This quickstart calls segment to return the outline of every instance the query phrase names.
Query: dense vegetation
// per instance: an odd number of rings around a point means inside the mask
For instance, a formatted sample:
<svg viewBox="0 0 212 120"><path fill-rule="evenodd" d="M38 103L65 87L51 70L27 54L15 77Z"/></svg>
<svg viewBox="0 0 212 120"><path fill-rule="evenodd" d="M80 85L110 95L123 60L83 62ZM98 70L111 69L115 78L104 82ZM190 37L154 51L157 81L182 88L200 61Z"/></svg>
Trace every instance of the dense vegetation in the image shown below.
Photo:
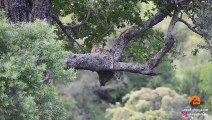
<svg viewBox="0 0 212 120"><path fill-rule="evenodd" d="M34 120L35 118L40 119L65 119L67 111L65 109L61 99L58 95L56 87L50 84L44 84L43 76L47 68L50 73L55 73L51 76L52 84L58 82L70 80L74 78L74 74L72 74L71 70L67 72L64 69L65 66L64 61L67 54L63 47L64 43L61 41L56 40L57 36L53 32L53 28L50 28L45 22L39 21L32 23L23 24L15 25L10 25L8 21L1 14L0 21L0 37L1 49L0 66L1 67L0 74L0 92L1 96L0 101L1 105L0 110L0 118L8 120L9 119L21 119Z"/></svg>
<svg viewBox="0 0 212 120"><path fill-rule="evenodd" d="M211 26L212 16L211 12L212 4L211 0L180 0L178 4L175 2L179 0L133 0L129 1L117 0L52 0L50 13L40 16L36 18L36 8L32 9L33 12L28 15L28 11L21 11L22 7L11 3L15 2L25 2L14 0L0 0L0 4L4 1L3 8L3 14L0 15L0 119L5 120L93 120L166 120L181 119L181 111L185 108L190 108L188 101L189 96L199 95L203 103L198 108L205 108L209 110L208 114L211 114L212 108L212 67L211 58L212 48L211 46L212 34ZM141 28L141 32L133 36L128 42L120 60L114 61L117 62L127 64L145 65L164 47L168 44L169 39L173 38L175 42L174 46L161 57L157 64L153 65L155 75L142 73L131 73L126 69L122 71L118 71L120 79L113 78L104 86L99 85L99 75L92 69L78 70L79 66L71 67L67 65L69 57L72 53L80 53L74 55L89 55L93 42L98 42L105 48L109 48L114 47L118 40L131 38L128 34L137 27ZM39 4L39 0L37 0L29 4L25 1L26 6L30 9ZM44 6L51 0L43 0L42 11L49 7ZM170 21L174 23L175 29L168 30ZM152 24L148 26L148 20L154 19ZM178 23L173 22L176 16L178 16ZM161 19L157 20L157 14L161 15ZM30 14L32 18L27 18ZM203 117L196 119L205 119Z"/></svg>

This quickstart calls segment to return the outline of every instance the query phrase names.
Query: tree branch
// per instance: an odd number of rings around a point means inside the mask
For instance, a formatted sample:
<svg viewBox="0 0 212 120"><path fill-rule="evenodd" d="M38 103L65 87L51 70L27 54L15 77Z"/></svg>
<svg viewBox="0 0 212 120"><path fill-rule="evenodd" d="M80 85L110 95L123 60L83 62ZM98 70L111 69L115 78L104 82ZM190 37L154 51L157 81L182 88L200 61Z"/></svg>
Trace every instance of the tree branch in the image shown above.
<svg viewBox="0 0 212 120"><path fill-rule="evenodd" d="M159 12L155 14L156 15L152 17L145 22L144 23L144 27L140 29L138 26L133 26L130 28L126 30L122 33L121 34L112 48L112 51L114 51L114 60L116 61L120 61L120 60L122 56L122 54L125 48L132 39L133 38L138 34L141 33L143 34L148 28L150 28L155 25L162 21L166 16L163 13Z"/></svg>
<svg viewBox="0 0 212 120"><path fill-rule="evenodd" d="M149 60L147 64L128 63L120 62L114 62L114 68L110 68L110 61L109 61L102 55L98 55L98 56L90 54L70 54L67 63L68 68L73 67L77 69L91 70L94 71L124 71L136 73L145 74L156 74L153 72L153 68L154 68L158 65L160 61L167 52L172 48L174 44L174 40L172 36L172 32L176 23L178 20L178 13L176 13L172 19L169 26L167 33L166 41L165 45L161 49L153 58ZM122 36L122 39L118 39L118 40L122 41L120 40L126 41L132 39L133 35L135 35L137 31L137 29L133 27L130 29L128 29L126 33L122 33L124 34L124 39ZM150 24L152 22L147 22L150 26ZM155 25L153 24L151 24L151 25Z"/></svg>
<svg viewBox="0 0 212 120"><path fill-rule="evenodd" d="M184 20L181 18L180 18L177 20L185 24L190 30L199 35L202 37L204 37L204 34L199 31L196 30L194 25L194 27L192 27L192 25L188 23Z"/></svg>
<svg viewBox="0 0 212 120"><path fill-rule="evenodd" d="M58 17L52 14L50 14L51 18L56 22L63 32L67 37L68 38L70 42L75 42L80 48L81 49L85 52L85 51L81 45L67 32L63 24L59 19Z"/></svg>
<svg viewBox="0 0 212 120"><path fill-rule="evenodd" d="M91 10L89 9L87 14L85 20L81 21L79 24L71 25L64 25L64 29L73 29L81 26L87 23L91 15Z"/></svg>
<svg viewBox="0 0 212 120"><path fill-rule="evenodd" d="M185 24L190 30L204 38L205 41L209 48L211 55L212 53L212 47L209 41L208 35L205 34L200 31L196 30L194 26L193 28L192 25L188 23L184 20L180 18L177 20ZM192 18L193 23L194 21ZM190 18L191 18L191 17L190 16ZM194 23L194 24L195 24L196 23Z"/></svg>
<svg viewBox="0 0 212 120"><path fill-rule="evenodd" d="M111 64L104 56L100 55L96 56L97 55L87 54L76 54L70 53L70 54L67 61L67 67L69 68L73 68L86 70L97 71L124 71L128 72L137 73L148 75L153 75L157 74L153 72L152 69L148 69L150 68L148 65L144 64L131 63L119 62L115 62L114 64L114 68L111 68L110 65Z"/></svg>
<svg viewBox="0 0 212 120"><path fill-rule="evenodd" d="M67 60L67 67L69 68L73 68L87 70L95 71L98 73L105 73L103 74L99 74L99 78L101 78L100 83L103 83L100 85L105 85L105 84L108 80L103 79L108 72L123 71L135 73L138 73L146 75L156 75L158 74L153 71L154 68L158 66L159 63L166 53L170 51L174 44L174 40L172 34L175 25L178 20L178 13L175 13L172 19L168 28L166 39L166 43L165 44L158 53L145 64L132 63L120 62L118 61L125 47L130 40L137 34L142 31L144 32L147 29L158 23L163 20L165 16L161 13L157 13L156 15L145 22L145 25L143 29L139 29L136 25L127 30L121 34L112 50L116 50L118 51L114 51L119 56L114 56L115 60L113 64L113 68L111 68L111 63L108 59L108 56L107 56L100 54L76 54L70 53Z"/></svg>
<svg viewBox="0 0 212 120"><path fill-rule="evenodd" d="M147 63L150 70L153 69L158 66L159 63L166 53L170 51L173 46L175 42L173 38L173 35L172 35L174 27L175 27L175 25L179 18L178 19L178 14L180 13L176 12L175 12L169 25L166 36L166 42L165 44L157 54L152 58L147 62L149 63Z"/></svg>

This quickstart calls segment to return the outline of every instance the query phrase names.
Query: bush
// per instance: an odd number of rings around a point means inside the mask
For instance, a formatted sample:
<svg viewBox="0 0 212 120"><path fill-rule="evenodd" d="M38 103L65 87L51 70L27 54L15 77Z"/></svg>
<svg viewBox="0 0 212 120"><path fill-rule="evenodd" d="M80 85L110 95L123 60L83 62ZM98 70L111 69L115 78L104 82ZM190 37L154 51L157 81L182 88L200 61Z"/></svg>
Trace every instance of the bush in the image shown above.
<svg viewBox="0 0 212 120"><path fill-rule="evenodd" d="M53 32L54 29L49 27L45 22L39 21L32 23L9 24L4 17L0 14L0 79L0 120L9 119L27 120L44 119L46 120L51 119L60 119L64 120L66 115L66 110L64 106L58 96L56 88L53 84L44 84L44 71L48 71L50 74L50 79L55 82L55 81L72 79L70 76L68 79L67 75L73 74L71 70L67 72L64 70L67 53L63 48L64 44L62 41L56 40L57 36Z"/></svg>
<svg viewBox="0 0 212 120"><path fill-rule="evenodd" d="M169 88L163 87L159 87L154 90L147 88L143 88L140 90L132 92L123 97L124 104L122 105L119 103L112 107L107 109L107 116L112 118L110 119L114 120L163 120L167 120L180 119L181 117L181 112L187 105L187 99L183 96L181 96L174 91Z"/></svg>

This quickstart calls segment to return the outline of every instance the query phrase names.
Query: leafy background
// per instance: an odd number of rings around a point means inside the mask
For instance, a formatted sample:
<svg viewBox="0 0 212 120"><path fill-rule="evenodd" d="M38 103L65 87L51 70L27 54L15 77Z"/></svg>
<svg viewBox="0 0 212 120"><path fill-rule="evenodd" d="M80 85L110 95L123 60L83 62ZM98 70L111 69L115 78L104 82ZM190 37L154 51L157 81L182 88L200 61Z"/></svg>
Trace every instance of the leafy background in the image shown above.
<svg viewBox="0 0 212 120"><path fill-rule="evenodd" d="M17 25L9 24L2 14L0 17L0 69L0 119L4 120L17 118L22 120L47 119L59 119L63 120L67 119L76 120L113 120L121 119L125 120L150 119L150 120L157 119L181 119L180 114L182 109L188 105L187 101L189 96L196 95L200 96L203 102L200 108L206 108L212 111L212 92L211 88L212 84L212 64L210 61L210 54L207 50L198 48L198 45L205 45L202 38L188 30L185 25L178 23L175 28L174 35L176 42L174 49L163 60L157 69L162 75L153 77L130 73L123 73L121 80L112 80L106 85L107 91L102 90L99 86L97 73L88 71L64 70L67 52L74 49L55 23L50 27L45 23L41 21L30 23ZM158 9L167 14L176 9L169 0L161 0L158 4L158 0L133 0L129 1L117 0L108 0L104 1L100 0L53 0L53 13L59 16L64 23L71 24L78 23L86 18L86 14L89 9L94 13L86 24L81 27L77 28L78 33L74 36L86 50L86 52L90 52L92 41L99 41L104 47L109 48L114 42L114 38L117 38L122 31L131 25L135 24L142 27L144 21L153 15ZM165 20L143 34L137 36L131 44L127 47L123 57L123 61L142 63L146 61L156 53L164 43L164 38L170 19L168 16ZM207 33L211 34L210 17L206 19L198 19L200 29ZM43 84L43 72L48 69L52 75L50 84ZM206 17L211 12L196 12L198 16ZM196 10L191 7L184 12L193 12ZM173 99L177 99L176 104L171 103ZM75 48L79 53L82 52L79 48ZM171 109L177 113L174 115ZM161 104L156 103L161 100ZM186 19L186 15L182 16ZM10 92L11 96L7 95Z"/></svg>

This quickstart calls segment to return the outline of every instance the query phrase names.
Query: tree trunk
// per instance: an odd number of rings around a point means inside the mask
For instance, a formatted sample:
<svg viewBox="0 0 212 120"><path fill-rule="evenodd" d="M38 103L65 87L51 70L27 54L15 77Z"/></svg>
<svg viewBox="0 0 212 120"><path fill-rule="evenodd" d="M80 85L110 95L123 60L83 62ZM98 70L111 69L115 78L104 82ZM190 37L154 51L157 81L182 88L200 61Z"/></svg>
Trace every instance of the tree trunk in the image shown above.
<svg viewBox="0 0 212 120"><path fill-rule="evenodd" d="M0 0L2 1L4 10L7 17L9 21L13 23L22 22L27 22L32 21L36 19L44 19L49 20L49 15L51 7L51 0Z"/></svg>
<svg viewBox="0 0 212 120"><path fill-rule="evenodd" d="M9 21L14 23L21 22L28 22L30 19L30 5L28 0L4 0L4 7L5 13Z"/></svg>
<svg viewBox="0 0 212 120"><path fill-rule="evenodd" d="M33 3L32 14L31 12L32 16L32 20L39 19L46 19L49 24L50 24L50 16L51 4L51 0L34 0Z"/></svg>

